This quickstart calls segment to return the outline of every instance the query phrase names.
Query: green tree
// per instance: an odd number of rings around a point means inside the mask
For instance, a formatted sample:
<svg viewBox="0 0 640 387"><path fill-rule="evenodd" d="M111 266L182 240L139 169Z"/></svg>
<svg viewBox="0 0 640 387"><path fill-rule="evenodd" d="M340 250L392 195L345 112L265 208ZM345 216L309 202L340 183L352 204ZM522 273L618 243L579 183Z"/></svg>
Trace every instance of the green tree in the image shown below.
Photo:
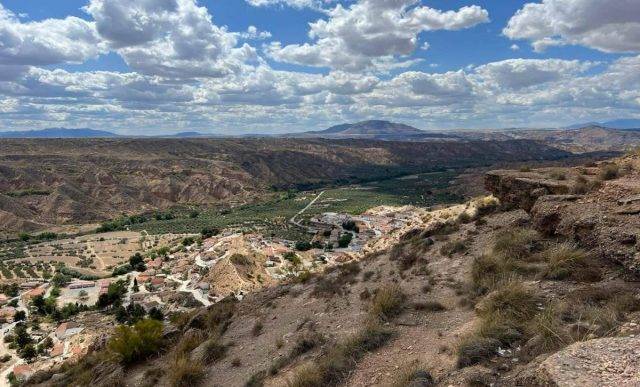
<svg viewBox="0 0 640 387"><path fill-rule="evenodd" d="M126 364L130 364L137 360L141 360L159 351L162 345L162 331L163 327L161 322L151 319L146 319L138 322L133 326L121 325L117 327L115 332L108 342L107 346L109 350L118 355L122 363Z"/></svg>
<svg viewBox="0 0 640 387"><path fill-rule="evenodd" d="M25 311L19 310L20 311L16 311L14 315L14 321L23 321L26 319L26 315Z"/></svg>

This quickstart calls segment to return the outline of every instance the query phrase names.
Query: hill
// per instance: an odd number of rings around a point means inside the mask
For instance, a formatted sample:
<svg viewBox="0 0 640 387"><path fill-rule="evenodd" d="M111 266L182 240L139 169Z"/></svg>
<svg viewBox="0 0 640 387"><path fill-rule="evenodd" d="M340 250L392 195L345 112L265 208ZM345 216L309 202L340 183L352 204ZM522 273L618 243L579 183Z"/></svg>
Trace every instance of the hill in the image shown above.
<svg viewBox="0 0 640 387"><path fill-rule="evenodd" d="M380 120L370 120L351 124L344 124L333 126L327 129L319 131L313 131L286 135L286 137L305 137L328 138L362 138L384 140L409 141L415 140L457 138L451 134L427 132L408 125Z"/></svg>
<svg viewBox="0 0 640 387"><path fill-rule="evenodd" d="M47 128L47 129L24 131L16 131L0 132L0 138L110 138L117 137L120 135L107 131L97 130L85 128L74 129L62 128Z"/></svg>
<svg viewBox="0 0 640 387"><path fill-rule="evenodd" d="M200 205L252 201L273 190L308 189L329 184L364 181L448 168L485 166L503 162L568 158L569 153L535 142L524 140L493 142L470 141L466 142L397 142L366 140L292 139L162 139L158 138L124 139L67 139L63 140L7 139L0 143L0 230L35 229L44 224L83 223L108 219L124 213L136 213L172 207L179 204Z"/></svg>
<svg viewBox="0 0 640 387"><path fill-rule="evenodd" d="M26 384L41 386L106 386L110 385L207 386L223 381L228 386L573 386L577 381L586 386L636 385L639 310L638 291L637 236L639 229L640 159L636 155L587 167L539 169L524 171L491 171L486 177L486 186L501 202L489 196L451 207L429 211L425 209L382 207L366 215L370 220L385 214L397 225L381 236L387 243L362 256L320 267L298 263L289 276L237 297L226 297L207 307L176 313L160 322L144 321L133 329L119 328L110 339L104 337L114 330L107 324L88 354L77 362L36 373ZM249 278L269 265L239 257L222 261L229 271ZM219 240L203 240L202 253ZM144 338L155 338L149 346Z"/></svg>
<svg viewBox="0 0 640 387"><path fill-rule="evenodd" d="M640 129L640 119L618 119L601 122L591 122L585 123L575 124L565 127L565 129L580 129L584 127L595 126L600 126L608 128L617 129Z"/></svg>

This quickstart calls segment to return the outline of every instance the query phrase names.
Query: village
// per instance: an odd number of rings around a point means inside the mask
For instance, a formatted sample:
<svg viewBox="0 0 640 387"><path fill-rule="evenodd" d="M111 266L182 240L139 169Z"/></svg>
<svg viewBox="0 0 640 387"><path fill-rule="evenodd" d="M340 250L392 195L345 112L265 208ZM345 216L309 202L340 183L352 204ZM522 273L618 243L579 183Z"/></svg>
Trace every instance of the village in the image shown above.
<svg viewBox="0 0 640 387"><path fill-rule="evenodd" d="M432 211L410 206L399 207L379 206L358 215L328 212L310 216L302 222L296 222L298 227L303 227L310 237L309 241L294 241L265 236L256 232L243 232L237 229L206 230L200 235L176 235L144 238L139 250L129 247L130 259L111 260L112 275L94 279L74 278L69 270L60 270L61 266L50 277L23 281L3 281L0 285L0 315L2 338L0 342L0 382L23 380L39 370L47 370L64 362L76 360L88 351L93 342L103 340L114 325L133 321L146 315L163 320L171 316L215 303L226 297L242 298L246 294L302 274L320 271L328 267L359 259L364 255L389 248L401 234L415 226L437 220L453 219L469 209L471 205L467 204ZM123 237L106 233L99 236L102 241ZM165 243L148 243L155 239Z"/></svg>

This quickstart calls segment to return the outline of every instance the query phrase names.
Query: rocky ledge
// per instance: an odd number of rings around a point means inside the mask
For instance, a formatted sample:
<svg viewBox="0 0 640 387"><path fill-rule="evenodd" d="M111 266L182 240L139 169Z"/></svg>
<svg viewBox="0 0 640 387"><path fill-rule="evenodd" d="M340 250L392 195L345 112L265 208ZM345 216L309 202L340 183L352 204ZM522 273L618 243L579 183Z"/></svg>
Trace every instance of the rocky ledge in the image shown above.
<svg viewBox="0 0 640 387"><path fill-rule="evenodd" d="M583 248L600 257L614 261L622 265L628 274L636 276L640 274L640 167L640 156L631 156L587 168L556 168L522 172L518 171L493 171L486 174L485 187L497 197L505 207L519 207L530 213L535 228L547 236L558 235L574 241Z"/></svg>

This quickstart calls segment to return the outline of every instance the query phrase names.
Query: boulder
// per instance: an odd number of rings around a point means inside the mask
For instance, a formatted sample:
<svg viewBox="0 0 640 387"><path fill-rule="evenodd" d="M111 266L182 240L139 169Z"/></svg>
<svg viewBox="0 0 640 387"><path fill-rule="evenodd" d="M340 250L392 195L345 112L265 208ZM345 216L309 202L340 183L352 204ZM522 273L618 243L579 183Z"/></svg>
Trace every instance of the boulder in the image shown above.
<svg viewBox="0 0 640 387"><path fill-rule="evenodd" d="M616 337L590 340L573 344L562 350L550 356L540 364L536 372L538 385L545 385L562 387L577 386L589 387L604 386L635 386L640 385L640 337Z"/></svg>

